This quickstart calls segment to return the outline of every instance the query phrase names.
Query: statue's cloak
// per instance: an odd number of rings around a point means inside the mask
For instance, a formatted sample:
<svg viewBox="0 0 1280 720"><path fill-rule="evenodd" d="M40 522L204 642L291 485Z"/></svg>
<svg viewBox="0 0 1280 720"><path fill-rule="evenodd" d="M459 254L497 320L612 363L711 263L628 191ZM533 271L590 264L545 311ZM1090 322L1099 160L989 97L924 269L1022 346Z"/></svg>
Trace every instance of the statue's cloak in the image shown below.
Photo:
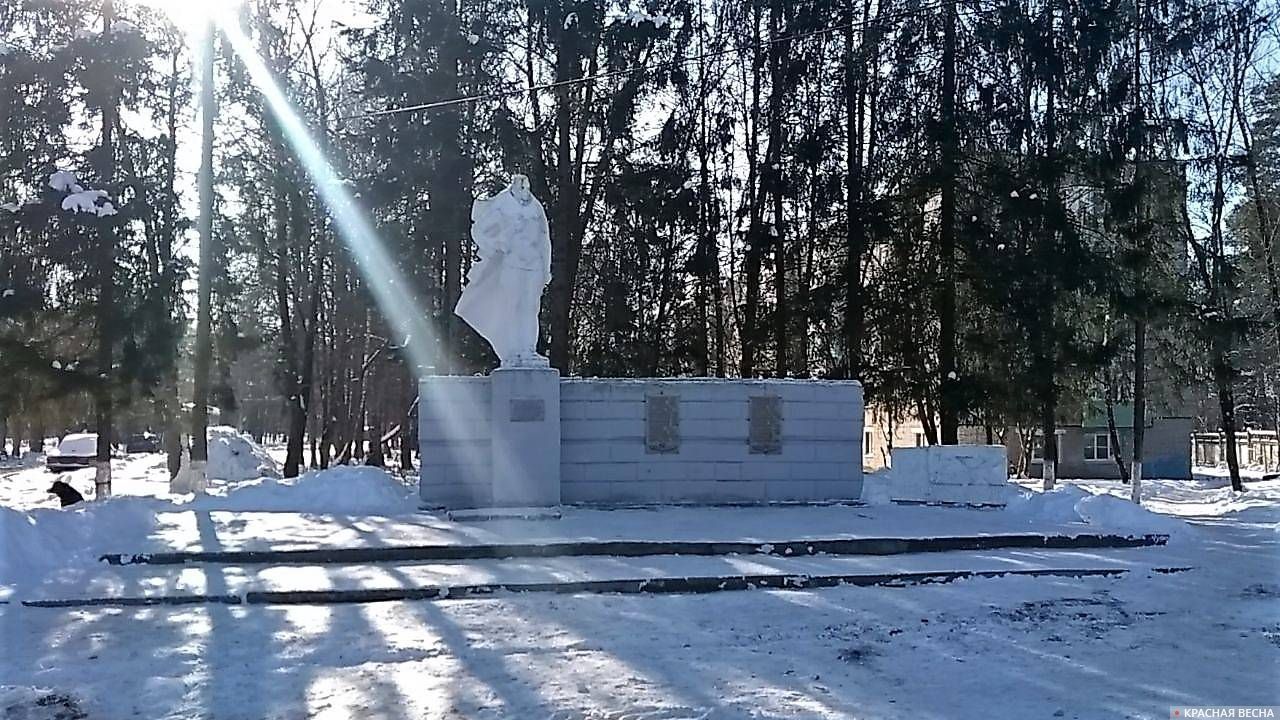
<svg viewBox="0 0 1280 720"><path fill-rule="evenodd" d="M532 305L535 315L542 288L550 278L550 242L546 232L547 220L542 204L535 198L522 204L508 187L493 197L477 199L473 205L471 235L480 256L467 273L467 283L455 308L455 314L462 318L499 352L505 347L504 338L512 332L514 307L526 305L517 294L537 293ZM519 276L530 275L535 282L516 282L512 272Z"/></svg>

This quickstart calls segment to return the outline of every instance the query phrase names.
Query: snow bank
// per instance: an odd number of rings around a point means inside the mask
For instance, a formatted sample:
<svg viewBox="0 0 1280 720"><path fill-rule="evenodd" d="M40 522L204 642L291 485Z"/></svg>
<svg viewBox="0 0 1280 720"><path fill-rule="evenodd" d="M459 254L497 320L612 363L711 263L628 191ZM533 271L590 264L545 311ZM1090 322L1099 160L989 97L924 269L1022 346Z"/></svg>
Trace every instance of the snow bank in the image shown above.
<svg viewBox="0 0 1280 720"><path fill-rule="evenodd" d="M1009 499L1003 512L1008 517L1025 521L1029 524L1069 524L1082 523L1101 530L1131 534L1156 533L1180 534L1188 531L1188 526L1182 521L1152 512L1125 499L1105 494L1095 495L1072 485L1063 485L1051 491L1043 492L1030 491L1017 493Z"/></svg>
<svg viewBox="0 0 1280 720"><path fill-rule="evenodd" d="M216 426L208 428L208 456L207 477L212 480L219 480L229 483L239 483L260 478L278 478L280 474L279 467L266 451L249 436L230 426Z"/></svg>
<svg viewBox="0 0 1280 720"><path fill-rule="evenodd" d="M1111 495L1090 495L1077 502L1075 510L1084 522L1102 527L1132 529L1139 532L1156 532L1172 534L1180 533L1188 528L1183 521L1150 511L1128 500Z"/></svg>
<svg viewBox="0 0 1280 720"><path fill-rule="evenodd" d="M124 496L81 503L64 509L38 508L24 512L0 505L0 590L5 586L33 585L61 569L94 565L101 554L147 548L155 544L151 539L160 526L157 515L167 515L166 525L175 522L170 514L189 511L286 512L344 515L356 514L393 515L417 511L412 488L380 468L341 466L291 479L260 478L214 489L222 494L199 496L182 503L182 495L164 499Z"/></svg>
<svg viewBox="0 0 1280 720"><path fill-rule="evenodd" d="M293 479L262 478L254 482L242 483L220 496L210 495L197 498L184 507L201 510L320 513L327 514L397 514L416 510L416 504L412 497L413 489L382 469L373 467L340 466L326 470L310 472Z"/></svg>
<svg viewBox="0 0 1280 720"><path fill-rule="evenodd" d="M166 503L149 499L129 498L113 498L105 501L81 503L67 509L38 509L26 512L0 507L0 585L34 580L63 567L92 564L110 547L128 547L142 544L155 528L155 513L170 506Z"/></svg>
<svg viewBox="0 0 1280 720"><path fill-rule="evenodd" d="M1091 494L1071 485L1061 485L1053 491L1041 492L1032 491L1018 493L1007 501L1004 513L1008 516L1034 523L1074 523L1083 521L1075 509L1076 504Z"/></svg>

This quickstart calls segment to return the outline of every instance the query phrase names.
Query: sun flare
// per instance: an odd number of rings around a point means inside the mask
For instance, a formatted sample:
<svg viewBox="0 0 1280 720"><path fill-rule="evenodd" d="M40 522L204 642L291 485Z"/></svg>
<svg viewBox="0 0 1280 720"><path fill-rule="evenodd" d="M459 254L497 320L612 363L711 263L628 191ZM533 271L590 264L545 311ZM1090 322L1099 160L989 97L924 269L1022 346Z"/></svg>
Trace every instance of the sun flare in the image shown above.
<svg viewBox="0 0 1280 720"><path fill-rule="evenodd" d="M233 14L241 3L237 0L213 0L209 1L193 0L143 0L145 4L164 12L177 28L188 34L200 33L210 20L220 21Z"/></svg>

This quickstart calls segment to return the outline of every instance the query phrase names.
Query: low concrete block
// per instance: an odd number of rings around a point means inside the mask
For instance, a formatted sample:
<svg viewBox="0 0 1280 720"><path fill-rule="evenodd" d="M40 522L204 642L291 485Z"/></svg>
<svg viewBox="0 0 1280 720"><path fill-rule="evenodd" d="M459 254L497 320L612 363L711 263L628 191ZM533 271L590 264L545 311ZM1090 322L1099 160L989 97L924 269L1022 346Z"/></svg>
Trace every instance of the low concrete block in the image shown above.
<svg viewBox="0 0 1280 720"><path fill-rule="evenodd" d="M970 503L972 498L985 498L977 502L985 503L989 495L978 490L989 488L1003 488L1007 483L1007 463L1003 446L962 446L933 446L918 448L897 448L892 451L892 496L896 500Z"/></svg>

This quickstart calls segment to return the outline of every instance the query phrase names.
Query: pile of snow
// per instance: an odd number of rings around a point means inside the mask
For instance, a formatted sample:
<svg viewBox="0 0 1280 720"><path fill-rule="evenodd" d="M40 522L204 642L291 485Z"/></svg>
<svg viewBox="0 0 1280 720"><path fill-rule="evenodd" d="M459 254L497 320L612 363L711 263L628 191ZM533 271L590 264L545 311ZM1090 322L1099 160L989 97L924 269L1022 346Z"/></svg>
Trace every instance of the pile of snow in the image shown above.
<svg viewBox="0 0 1280 720"><path fill-rule="evenodd" d="M229 483L239 483L260 478L278 478L280 474L279 467L266 451L249 436L230 426L216 426L208 428L208 454L207 477L211 480L219 480Z"/></svg>
<svg viewBox="0 0 1280 720"><path fill-rule="evenodd" d="M41 577L52 571L69 566L94 564L99 555L114 546L130 547L140 545L155 527L155 512L171 507L166 503L136 498L113 498L108 500L82 503L65 509L42 508L24 512L0 506L0 586Z"/></svg>
<svg viewBox="0 0 1280 720"><path fill-rule="evenodd" d="M67 508L38 508L22 511L0 505L0 596L4 586L33 585L61 569L96 565L100 554L153 545L152 537L164 523L173 523L173 518L158 523L158 516L189 511L288 512L339 515L395 515L416 511L414 489L383 469L371 467L341 466L288 479L261 477L215 489L211 495L159 498L118 495L104 500L87 501Z"/></svg>
<svg viewBox="0 0 1280 720"><path fill-rule="evenodd" d="M116 215L117 212L111 202L107 200L107 192L100 190L82 190L77 192L73 192L64 197L61 206L64 211L91 213L100 217ZM99 206L99 199L103 201Z"/></svg>
<svg viewBox="0 0 1280 720"><path fill-rule="evenodd" d="M196 498L185 506L192 509L246 512L290 512L328 514L398 514L416 510L412 489L381 468L358 466L340 466L326 470L309 472L297 478L287 479L263 478L254 482L246 482L232 488L224 495L211 495Z"/></svg>
<svg viewBox="0 0 1280 720"><path fill-rule="evenodd" d="M108 194L103 190L86 189L78 183L78 179L73 173L59 169L49 176L49 186L57 191L69 193L63 198L61 206L64 211L90 213L102 217L118 215L116 208L108 199Z"/></svg>
<svg viewBox="0 0 1280 720"><path fill-rule="evenodd" d="M1187 527L1184 522L1151 511L1127 499L1105 494L1088 496L1077 503L1075 509L1085 523L1102 527L1174 534L1182 532Z"/></svg>
<svg viewBox="0 0 1280 720"><path fill-rule="evenodd" d="M1106 531L1133 533L1158 533L1179 534L1187 530L1186 524L1182 521L1152 512L1126 499L1107 494L1095 495L1073 485L1062 485L1051 491L1040 492L1032 491L1018 493L1009 499L1003 512L1009 517L1024 520L1030 524L1068 524L1083 523Z"/></svg>
<svg viewBox="0 0 1280 720"><path fill-rule="evenodd" d="M622 17L622 22L629 24L635 28L645 23L652 23L656 28L660 29L668 25L671 19L665 15L649 13L643 10L630 10Z"/></svg>

